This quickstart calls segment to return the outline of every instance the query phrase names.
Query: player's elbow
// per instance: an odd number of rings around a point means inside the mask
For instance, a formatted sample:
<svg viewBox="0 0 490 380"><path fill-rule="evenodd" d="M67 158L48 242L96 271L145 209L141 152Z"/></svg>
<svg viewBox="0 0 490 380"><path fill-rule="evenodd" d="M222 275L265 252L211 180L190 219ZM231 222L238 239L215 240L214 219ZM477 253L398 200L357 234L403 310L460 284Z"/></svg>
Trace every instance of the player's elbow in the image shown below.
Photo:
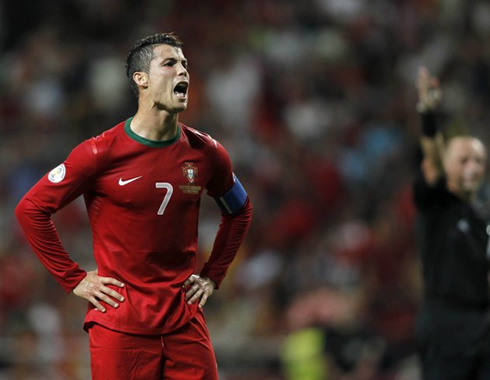
<svg viewBox="0 0 490 380"><path fill-rule="evenodd" d="M18 203L14 211L14 213L18 221L21 221L25 214L26 214L26 210L28 206L27 202L25 198L22 198Z"/></svg>
<svg viewBox="0 0 490 380"><path fill-rule="evenodd" d="M17 219L21 224L28 219L33 219L37 215L42 213L40 209L30 199L23 197L19 202L15 208L14 213Z"/></svg>

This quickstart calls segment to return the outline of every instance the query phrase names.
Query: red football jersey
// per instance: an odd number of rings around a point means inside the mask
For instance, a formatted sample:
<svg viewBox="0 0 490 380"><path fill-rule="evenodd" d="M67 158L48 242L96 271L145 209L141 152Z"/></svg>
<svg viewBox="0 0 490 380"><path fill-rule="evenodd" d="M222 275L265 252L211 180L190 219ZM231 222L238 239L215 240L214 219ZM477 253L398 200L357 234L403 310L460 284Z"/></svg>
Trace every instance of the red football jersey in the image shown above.
<svg viewBox="0 0 490 380"><path fill-rule="evenodd" d="M73 262L62 246L50 215L82 194L85 200L93 236L93 252L99 275L116 278L125 284L124 288L111 287L126 297L117 309L106 307L107 312L101 313L90 303L84 325L95 322L119 331L141 334L159 334L174 330L190 319L198 306L185 303L182 285L195 269L199 207L201 194L205 189L211 197L219 198L233 187L234 181L230 159L224 148L209 136L179 123L178 135L170 141L160 142L147 140L131 131L129 119L100 135L85 141L76 147L63 163L41 179L25 196L18 205L16 213L29 241L40 260L67 292L73 290L87 273ZM203 272L219 285L246 233L251 217L251 207L248 199L236 216L224 215L211 257Z"/></svg>

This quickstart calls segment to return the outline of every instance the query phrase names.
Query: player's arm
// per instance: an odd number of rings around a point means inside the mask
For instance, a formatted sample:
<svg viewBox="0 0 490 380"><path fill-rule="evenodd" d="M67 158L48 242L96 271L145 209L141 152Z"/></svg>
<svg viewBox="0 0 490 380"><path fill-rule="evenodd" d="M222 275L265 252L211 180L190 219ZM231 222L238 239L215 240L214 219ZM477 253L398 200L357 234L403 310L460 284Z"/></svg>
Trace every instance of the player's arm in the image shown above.
<svg viewBox="0 0 490 380"><path fill-rule="evenodd" d="M199 301L199 306L202 307L215 288L218 288L226 275L227 271L246 236L252 219L252 205L244 188L236 176L232 172L230 159L222 146L217 143L217 160L215 168L215 174L207 187L209 195L213 197L221 210L221 221L209 259L205 264L199 276L192 276L185 282L189 289L186 293L186 299L190 304Z"/></svg>
<svg viewBox="0 0 490 380"><path fill-rule="evenodd" d="M96 160L95 151L89 142L84 142L74 149L63 163L39 180L20 201L15 209L15 213L28 241L39 260L67 293L73 291L75 294L92 302L101 311L105 308L99 303L98 298L114 306L115 302L107 298L107 294L115 297L116 292L104 285L111 284L118 286L123 285L114 279L96 278L90 272L89 274L75 262L71 258L62 245L57 231L52 220L52 215L82 194L90 184L90 180L96 170Z"/></svg>
<svg viewBox="0 0 490 380"><path fill-rule="evenodd" d="M435 111L440 102L441 96L441 92L438 79L431 76L428 70L424 67L419 67L416 83L418 94L417 112L419 112L421 125L421 134L420 141L423 155L422 172L426 183L433 186L444 173L443 168L444 140L441 132L438 130L435 115Z"/></svg>

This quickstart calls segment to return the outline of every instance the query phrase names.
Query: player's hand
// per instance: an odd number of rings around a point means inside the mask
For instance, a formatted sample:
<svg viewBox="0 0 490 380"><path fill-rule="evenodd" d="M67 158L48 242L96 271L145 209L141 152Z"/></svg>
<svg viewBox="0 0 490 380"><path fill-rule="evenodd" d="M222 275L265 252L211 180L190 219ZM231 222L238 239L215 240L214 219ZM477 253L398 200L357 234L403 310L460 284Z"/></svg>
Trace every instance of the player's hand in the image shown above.
<svg viewBox="0 0 490 380"><path fill-rule="evenodd" d="M101 303L101 301L115 308L116 308L120 305L115 300L123 302L125 297L105 285L114 285L121 288L125 286L123 283L113 278L98 276L98 270L87 272L87 276L74 288L73 293L78 296L87 300L93 304L96 308L98 310L102 312L106 312L106 308Z"/></svg>
<svg viewBox="0 0 490 380"><path fill-rule="evenodd" d="M185 299L189 304L193 304L199 301L199 307L202 308L205 304L209 296L211 296L216 286L216 285L212 280L205 276L191 275L185 282L183 286L186 291Z"/></svg>
<svg viewBox="0 0 490 380"><path fill-rule="evenodd" d="M418 100L417 109L421 112L432 110L438 106L440 102L441 98L441 91L438 78L431 76L427 68L423 66L419 68L416 82L416 86L418 91Z"/></svg>

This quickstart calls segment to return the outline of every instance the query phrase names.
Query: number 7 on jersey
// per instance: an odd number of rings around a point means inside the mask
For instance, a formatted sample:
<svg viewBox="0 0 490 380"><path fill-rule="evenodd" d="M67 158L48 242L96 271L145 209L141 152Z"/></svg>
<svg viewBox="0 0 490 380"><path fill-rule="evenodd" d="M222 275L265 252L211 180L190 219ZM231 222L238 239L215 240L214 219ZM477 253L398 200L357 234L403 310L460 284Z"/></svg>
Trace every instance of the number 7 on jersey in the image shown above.
<svg viewBox="0 0 490 380"><path fill-rule="evenodd" d="M156 182L156 188L160 188L167 189L167 191L163 200L158 210L157 214L159 215L163 215L172 195L173 191L173 188L171 184L166 182Z"/></svg>

